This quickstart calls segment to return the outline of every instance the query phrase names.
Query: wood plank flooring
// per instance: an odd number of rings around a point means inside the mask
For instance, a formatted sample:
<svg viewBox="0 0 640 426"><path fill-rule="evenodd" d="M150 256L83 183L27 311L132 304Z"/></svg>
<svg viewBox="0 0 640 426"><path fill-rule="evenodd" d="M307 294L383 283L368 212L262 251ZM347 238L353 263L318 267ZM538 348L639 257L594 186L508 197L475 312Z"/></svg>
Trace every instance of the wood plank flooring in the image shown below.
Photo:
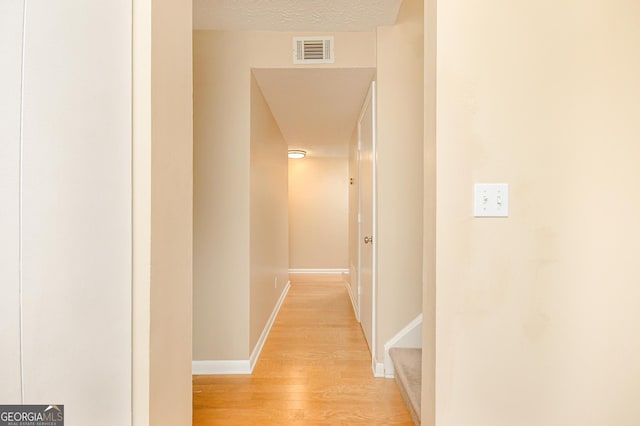
<svg viewBox="0 0 640 426"><path fill-rule="evenodd" d="M332 280L295 279L292 285L252 375L193 376L193 425L345 425L356 424L379 425L413 425L412 420L394 381L372 376L370 355L359 324L355 320L349 297L343 282Z"/></svg>

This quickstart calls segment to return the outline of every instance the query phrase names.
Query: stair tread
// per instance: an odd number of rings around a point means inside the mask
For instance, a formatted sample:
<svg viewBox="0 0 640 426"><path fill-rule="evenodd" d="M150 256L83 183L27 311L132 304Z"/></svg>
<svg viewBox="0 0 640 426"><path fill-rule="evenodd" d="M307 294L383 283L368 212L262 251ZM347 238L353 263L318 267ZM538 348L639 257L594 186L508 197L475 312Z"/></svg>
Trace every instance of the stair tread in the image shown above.
<svg viewBox="0 0 640 426"><path fill-rule="evenodd" d="M389 354L394 365L395 377L403 397L416 424L420 424L421 394L421 378L422 350L413 348L391 348Z"/></svg>

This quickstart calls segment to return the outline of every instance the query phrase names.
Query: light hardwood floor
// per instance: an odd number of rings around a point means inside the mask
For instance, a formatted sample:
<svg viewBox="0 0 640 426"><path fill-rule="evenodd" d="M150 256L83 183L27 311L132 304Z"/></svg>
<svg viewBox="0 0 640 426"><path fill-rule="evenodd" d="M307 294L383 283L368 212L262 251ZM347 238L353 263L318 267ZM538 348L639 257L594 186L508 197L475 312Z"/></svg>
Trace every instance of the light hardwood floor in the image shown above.
<svg viewBox="0 0 640 426"><path fill-rule="evenodd" d="M371 358L359 324L355 320L349 297L343 282L295 279L269 336L252 375L193 376L193 425L336 425L365 424L370 425L413 424L393 379L373 378L371 368Z"/></svg>

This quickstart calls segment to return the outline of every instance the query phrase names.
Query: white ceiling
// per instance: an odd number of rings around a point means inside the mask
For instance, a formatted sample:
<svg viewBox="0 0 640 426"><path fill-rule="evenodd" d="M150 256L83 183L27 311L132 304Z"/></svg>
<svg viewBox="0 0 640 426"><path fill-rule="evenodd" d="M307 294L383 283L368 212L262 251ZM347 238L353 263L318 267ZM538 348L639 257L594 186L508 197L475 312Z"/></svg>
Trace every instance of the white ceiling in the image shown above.
<svg viewBox="0 0 640 426"><path fill-rule="evenodd" d="M323 157L348 157L348 144L356 125L370 83L374 78L375 68L313 69L297 69L254 69L253 73L257 81L289 147L307 150L310 156Z"/></svg>
<svg viewBox="0 0 640 426"><path fill-rule="evenodd" d="M313 68L291 69L254 69L254 75L290 148L304 149L312 156L348 156L348 143L354 129L370 83L376 74L374 68L347 69ZM395 24L402 0L193 0L193 22L195 30L317 32L372 31L378 26Z"/></svg>
<svg viewBox="0 0 640 426"><path fill-rule="evenodd" d="M381 25L391 25L395 22L402 0L193 0L193 24L195 30L244 30L329 32L340 31L370 31Z"/></svg>

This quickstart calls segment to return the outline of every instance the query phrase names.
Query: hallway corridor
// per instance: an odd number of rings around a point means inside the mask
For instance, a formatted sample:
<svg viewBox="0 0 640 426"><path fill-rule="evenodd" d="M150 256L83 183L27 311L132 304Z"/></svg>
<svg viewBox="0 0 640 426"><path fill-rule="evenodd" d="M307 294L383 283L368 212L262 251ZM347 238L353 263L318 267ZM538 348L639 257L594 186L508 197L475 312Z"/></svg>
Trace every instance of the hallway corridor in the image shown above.
<svg viewBox="0 0 640 426"><path fill-rule="evenodd" d="M328 277L320 280L316 278L295 278L252 375L193 376L193 425L274 425L293 424L297 425L400 424L413 424L393 379L376 379L372 376L370 355L360 327L355 319L344 281Z"/></svg>

